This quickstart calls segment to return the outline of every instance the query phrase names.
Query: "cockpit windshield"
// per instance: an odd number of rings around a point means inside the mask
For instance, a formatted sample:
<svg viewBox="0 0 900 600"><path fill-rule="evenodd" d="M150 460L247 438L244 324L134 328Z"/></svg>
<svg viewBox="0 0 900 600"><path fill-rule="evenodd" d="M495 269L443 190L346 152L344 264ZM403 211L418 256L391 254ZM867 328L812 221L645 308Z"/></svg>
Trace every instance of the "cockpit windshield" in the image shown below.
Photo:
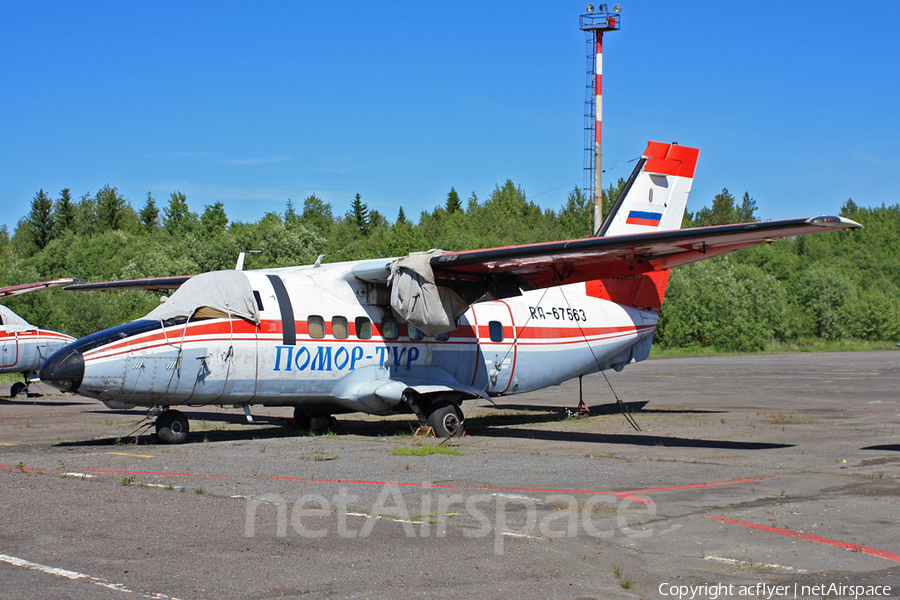
<svg viewBox="0 0 900 600"><path fill-rule="evenodd" d="M241 318L258 325L260 321L259 314L249 281L245 273L238 271L231 270L205 273L194 276L187 281L165 302L145 316L141 320L175 321L179 319L218 318Z"/></svg>

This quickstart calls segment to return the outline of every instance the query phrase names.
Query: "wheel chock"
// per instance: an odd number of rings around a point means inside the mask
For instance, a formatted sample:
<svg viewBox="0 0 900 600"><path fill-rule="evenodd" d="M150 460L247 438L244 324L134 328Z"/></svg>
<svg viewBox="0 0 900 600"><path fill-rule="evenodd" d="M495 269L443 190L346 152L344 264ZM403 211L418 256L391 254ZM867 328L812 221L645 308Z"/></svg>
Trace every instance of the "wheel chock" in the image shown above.
<svg viewBox="0 0 900 600"><path fill-rule="evenodd" d="M419 437L436 437L435 433L432 427L428 426L420 426L415 432L413 436L414 438Z"/></svg>

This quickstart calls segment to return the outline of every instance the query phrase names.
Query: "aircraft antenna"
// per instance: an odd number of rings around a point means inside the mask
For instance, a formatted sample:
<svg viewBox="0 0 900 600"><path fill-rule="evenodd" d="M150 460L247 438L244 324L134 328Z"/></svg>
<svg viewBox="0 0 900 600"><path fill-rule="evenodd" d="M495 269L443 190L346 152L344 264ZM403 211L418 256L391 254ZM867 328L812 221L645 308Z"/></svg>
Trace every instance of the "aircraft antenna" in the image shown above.
<svg viewBox="0 0 900 600"><path fill-rule="evenodd" d="M263 251L257 250L250 250L246 251L240 251L239 256L236 263L235 270L239 271L243 270L245 257L249 253L260 253Z"/></svg>
<svg viewBox="0 0 900 600"><path fill-rule="evenodd" d="M595 12L594 5L588 4L586 11L580 18L580 29L586 32L587 46L587 80L585 104L585 134L584 189L593 200L593 216L592 231L594 236L598 236L603 219L602 208L602 152L601 148L602 132L602 40L604 32L619 30L621 6L617 4L613 7L612 13L608 12L606 4L599 4Z"/></svg>

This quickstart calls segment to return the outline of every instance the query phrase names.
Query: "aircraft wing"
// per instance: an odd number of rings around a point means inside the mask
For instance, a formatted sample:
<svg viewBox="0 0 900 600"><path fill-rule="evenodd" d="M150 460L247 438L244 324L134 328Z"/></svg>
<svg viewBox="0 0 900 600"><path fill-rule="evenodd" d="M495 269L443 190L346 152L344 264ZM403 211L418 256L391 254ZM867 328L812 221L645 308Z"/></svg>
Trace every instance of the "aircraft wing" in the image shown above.
<svg viewBox="0 0 900 600"><path fill-rule="evenodd" d="M84 279L70 278L63 278L49 281L25 284L0 288L0 298L22 294L38 290L64 286L75 283L84 282Z"/></svg>
<svg viewBox="0 0 900 600"><path fill-rule="evenodd" d="M858 223L842 217L822 216L805 219L780 220L624 235L440 254L429 259L437 284L458 290L465 290L486 281L490 289L500 291L495 297L514 295L512 286L527 290L613 277L621 277L662 270L695 262L737 250L771 242L777 239L836 230L847 230L862 227Z"/></svg>
<svg viewBox="0 0 900 600"><path fill-rule="evenodd" d="M86 291L93 290L133 290L137 289L155 291L159 291L176 289L193 276L177 276L104 282L90 283L81 283L65 287L66 290Z"/></svg>

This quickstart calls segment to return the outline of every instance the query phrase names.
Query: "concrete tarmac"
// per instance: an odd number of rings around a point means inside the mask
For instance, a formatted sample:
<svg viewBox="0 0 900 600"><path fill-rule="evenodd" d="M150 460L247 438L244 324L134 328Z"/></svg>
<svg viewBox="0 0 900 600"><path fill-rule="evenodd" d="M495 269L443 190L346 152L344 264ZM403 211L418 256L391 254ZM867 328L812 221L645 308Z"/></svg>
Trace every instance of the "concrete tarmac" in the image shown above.
<svg viewBox="0 0 900 600"><path fill-rule="evenodd" d="M444 444L411 436L416 423L409 417L338 416L339 427L325 435L299 435L283 424L290 410L254 408L257 424L247 424L241 411L214 407L184 408L192 427L189 442L175 447L157 442L142 410L117 411L84 397L56 395L41 385L32 388L48 395L0 401L0 496L4 515L0 527L0 598L597 598L712 599L727 598L879 598L900 596L900 352L858 352L663 359L631 365L621 373L584 377L583 392L592 414L575 418L579 381L532 393L464 405L469 434ZM616 408L616 396L629 407L638 432Z"/></svg>

